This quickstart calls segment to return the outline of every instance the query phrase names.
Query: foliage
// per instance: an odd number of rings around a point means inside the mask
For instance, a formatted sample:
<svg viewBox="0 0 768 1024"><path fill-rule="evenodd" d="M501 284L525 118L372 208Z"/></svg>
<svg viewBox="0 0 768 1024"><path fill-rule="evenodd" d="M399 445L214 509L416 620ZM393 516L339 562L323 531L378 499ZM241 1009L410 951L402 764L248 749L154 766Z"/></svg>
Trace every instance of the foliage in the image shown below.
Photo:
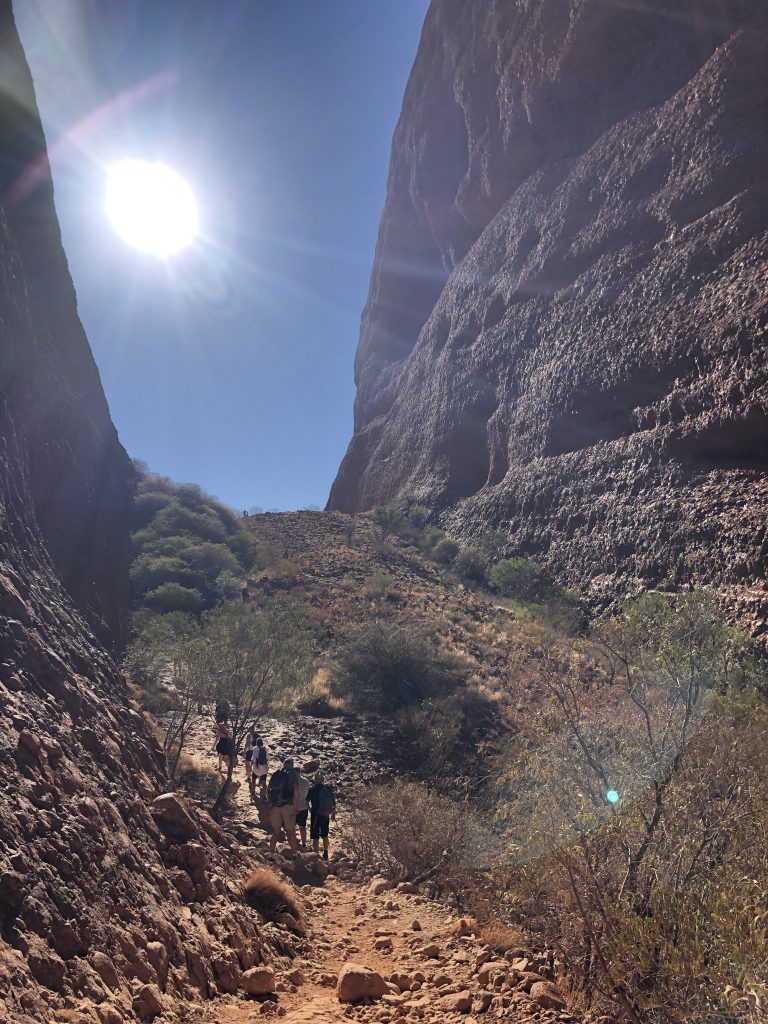
<svg viewBox="0 0 768 1024"><path fill-rule="evenodd" d="M364 589L367 594L379 600L383 599L391 592L394 582L393 577L379 569L377 567L364 583Z"/></svg>
<svg viewBox="0 0 768 1024"><path fill-rule="evenodd" d="M403 519L403 512L401 507L393 502L388 505L374 507L371 514L372 519L374 523L379 529L382 540L391 534L396 532Z"/></svg>
<svg viewBox="0 0 768 1024"><path fill-rule="evenodd" d="M245 736L259 717L291 708L311 675L311 629L299 610L287 601L274 599L257 608L237 602L206 611L198 618L177 613L143 618L143 623L128 652L128 668L147 687L148 682L167 696L164 746L169 759L169 772L173 779L191 727L201 716L206 705L226 706L235 753L241 748ZM227 776L213 809L221 807L231 782L234 759L230 759Z"/></svg>
<svg viewBox="0 0 768 1024"><path fill-rule="evenodd" d="M536 895L543 940L560 946L571 965L580 966L593 992L604 992L626 1018L639 1023L651 1011L664 1020L684 1010L703 1020L749 1019L748 1010L768 995L759 985L768 968L765 907L768 894L768 855L762 840L768 813L768 789L762 769L768 752L768 708L748 682L755 666L746 641L719 618L714 598L705 592L693 592L672 597L650 594L626 608L623 613L597 624L584 645L555 644L537 658L535 670L547 696L537 735L512 753L504 775L505 798L499 810L521 863L517 885Z"/></svg>
<svg viewBox="0 0 768 1024"><path fill-rule="evenodd" d="M201 626L190 616L176 612L147 619L128 650L127 665L132 675L150 683L165 696L165 728L163 744L167 759L170 779L174 780L189 732L201 715L202 702L207 698L208 679Z"/></svg>
<svg viewBox="0 0 768 1024"><path fill-rule="evenodd" d="M480 583L484 581L486 576L487 563L479 548L471 547L461 548L454 562L454 569L458 575L468 580Z"/></svg>
<svg viewBox="0 0 768 1024"><path fill-rule="evenodd" d="M130 574L134 610L145 606L161 612L177 610L197 613L238 592L244 575L260 559L257 544L234 513L207 495L196 485L174 483L166 478L144 473L140 478L133 509L134 532L132 538L134 558ZM238 581L236 589L232 579Z"/></svg>
<svg viewBox="0 0 768 1024"><path fill-rule="evenodd" d="M482 534L477 542L477 546L484 560L487 565L493 564L501 560L509 543L507 536L503 532L496 530L489 530Z"/></svg>
<svg viewBox="0 0 768 1024"><path fill-rule="evenodd" d="M206 602L200 591L195 588L184 586L176 582L167 582L144 593L144 603L149 609L161 613L166 613L176 611L194 613L202 611Z"/></svg>
<svg viewBox="0 0 768 1024"><path fill-rule="evenodd" d="M425 551L429 553L434 549L437 544L447 536L445 532L437 527L429 525L424 528L422 535L422 545Z"/></svg>
<svg viewBox="0 0 768 1024"><path fill-rule="evenodd" d="M492 588L503 596L523 601L537 603L545 600L549 593L550 587L543 570L537 563L530 559L516 557L501 560L491 567L489 574L489 582Z"/></svg>
<svg viewBox="0 0 768 1024"><path fill-rule="evenodd" d="M333 685L334 692L352 702L360 710L387 714L406 706L418 703L438 693L445 694L454 689L465 678L464 670L456 660L434 651L426 639L414 630L401 626L373 623L364 625L353 634L340 653L339 666Z"/></svg>
<svg viewBox="0 0 768 1024"><path fill-rule="evenodd" d="M431 791L420 784L398 780L388 785L369 787L359 799L348 837L351 849L356 858L370 864L392 879L428 883L435 893L448 893L459 896L466 890L468 879L487 858L489 843L481 822L468 807Z"/></svg>
<svg viewBox="0 0 768 1024"><path fill-rule="evenodd" d="M445 536L437 542L432 550L432 554L436 561L444 565L449 565L453 563L459 552L460 545L452 538Z"/></svg>

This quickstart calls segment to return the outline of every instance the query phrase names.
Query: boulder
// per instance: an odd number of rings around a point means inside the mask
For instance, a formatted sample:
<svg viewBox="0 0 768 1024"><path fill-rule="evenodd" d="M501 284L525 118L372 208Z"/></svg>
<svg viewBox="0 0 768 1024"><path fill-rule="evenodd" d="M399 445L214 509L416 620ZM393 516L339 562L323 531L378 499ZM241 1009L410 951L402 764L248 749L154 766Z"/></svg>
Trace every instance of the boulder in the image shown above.
<svg viewBox="0 0 768 1024"><path fill-rule="evenodd" d="M538 981L531 986L530 993L530 999L544 1009L548 1009L562 1011L566 1009L566 1003L560 991L555 984L549 981Z"/></svg>
<svg viewBox="0 0 768 1024"><path fill-rule="evenodd" d="M143 1021L151 1020L162 1013L164 1008L162 996L157 986L153 984L145 984L137 991L132 1001L132 1008L135 1014Z"/></svg>
<svg viewBox="0 0 768 1024"><path fill-rule="evenodd" d="M106 986L113 991L116 991L120 986L119 976L116 968L111 958L101 951L95 951L91 957L91 962L94 969Z"/></svg>
<svg viewBox="0 0 768 1024"><path fill-rule="evenodd" d="M471 993L467 990L457 993L451 994L440 997L438 1004L441 1009L448 1012L460 1012L465 1013L471 1010L473 1001Z"/></svg>
<svg viewBox="0 0 768 1024"><path fill-rule="evenodd" d="M256 966L244 972L240 980L240 984L246 993L256 996L274 993L276 989L276 980L274 971L271 967L265 966Z"/></svg>
<svg viewBox="0 0 768 1024"><path fill-rule="evenodd" d="M387 984L382 976L370 967L356 963L350 962L343 967L338 977L337 996L340 1002L348 1002L353 1003L365 999L381 999L388 991Z"/></svg>
<svg viewBox="0 0 768 1024"><path fill-rule="evenodd" d="M392 889L393 887L393 883L386 879L379 877L374 877L369 884L369 891L371 895L379 895Z"/></svg>
<svg viewBox="0 0 768 1024"><path fill-rule="evenodd" d="M176 793L165 793L155 798L151 805L151 813L162 832L169 838L175 841L184 842L192 840L199 840L200 836L197 824L185 805L184 801Z"/></svg>

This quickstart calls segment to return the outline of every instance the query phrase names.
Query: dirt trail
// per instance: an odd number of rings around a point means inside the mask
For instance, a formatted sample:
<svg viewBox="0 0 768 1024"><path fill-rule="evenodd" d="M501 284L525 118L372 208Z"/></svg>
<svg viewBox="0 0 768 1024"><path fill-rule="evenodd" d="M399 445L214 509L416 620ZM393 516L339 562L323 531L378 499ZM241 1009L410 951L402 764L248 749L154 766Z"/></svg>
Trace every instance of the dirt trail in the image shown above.
<svg viewBox="0 0 768 1024"><path fill-rule="evenodd" d="M343 820L349 812L348 804L339 827L331 832L331 874L323 880L303 874L311 883L297 888L307 921L307 937L290 969L279 971L276 997L246 999L228 995L207 1011L205 1020L219 1024L237 1024L278 1015L288 1024L326 1024L351 1019L370 1024L391 1024L398 1021L445 1022L463 1020L476 1021L480 1015L500 1017L515 1024L520 1021L575 1021L562 1007L546 1008L531 1000L528 989L552 976L546 954L536 957L523 949L509 952L506 961L492 952L442 904L429 898L407 883L396 887L382 879L368 879L345 854ZM345 722L298 717L289 723L263 722L263 733L273 755L273 768L279 756L295 756L298 766L313 758L367 780L382 770L375 762L370 744ZM392 990L371 1005L340 1003L336 993L337 976L345 963L360 963L379 972ZM235 809L231 824L251 837L256 862L266 854L268 832L250 798L241 763L234 776L241 782L232 796ZM207 731L199 736L208 746L198 746L200 759L215 768ZM280 856L272 867L290 877L289 862Z"/></svg>

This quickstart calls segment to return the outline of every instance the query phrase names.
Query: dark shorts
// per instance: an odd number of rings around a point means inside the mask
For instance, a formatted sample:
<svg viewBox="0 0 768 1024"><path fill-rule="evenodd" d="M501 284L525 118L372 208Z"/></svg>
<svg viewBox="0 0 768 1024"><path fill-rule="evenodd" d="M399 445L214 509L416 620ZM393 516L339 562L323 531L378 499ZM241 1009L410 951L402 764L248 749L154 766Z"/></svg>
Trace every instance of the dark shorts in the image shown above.
<svg viewBox="0 0 768 1024"><path fill-rule="evenodd" d="M311 817L310 832L311 839L315 839L328 837L329 833L330 816L312 813Z"/></svg>
<svg viewBox="0 0 768 1024"><path fill-rule="evenodd" d="M217 741L216 748L217 753L223 756L230 757L232 756L232 741L226 738L222 738Z"/></svg>
<svg viewBox="0 0 768 1024"><path fill-rule="evenodd" d="M305 809L298 812L296 816L296 824L300 827L306 827L308 814L308 810Z"/></svg>

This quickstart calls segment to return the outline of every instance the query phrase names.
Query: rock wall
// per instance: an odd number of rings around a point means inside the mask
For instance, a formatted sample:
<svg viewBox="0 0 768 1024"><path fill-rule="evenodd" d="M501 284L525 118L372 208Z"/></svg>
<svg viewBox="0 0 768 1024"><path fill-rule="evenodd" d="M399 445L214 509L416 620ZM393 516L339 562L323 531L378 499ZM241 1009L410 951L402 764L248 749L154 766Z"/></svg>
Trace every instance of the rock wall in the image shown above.
<svg viewBox="0 0 768 1024"><path fill-rule="evenodd" d="M30 75L13 20L10 1L0 4L0 330L0 409L6 471L3 497L7 516L39 532L56 571L72 599L104 643L119 647L127 598L129 550L128 517L133 487L133 469L117 438L90 348L78 317L76 299L60 237L43 134ZM29 541L30 551L40 547L37 538Z"/></svg>
<svg viewBox="0 0 768 1024"><path fill-rule="evenodd" d="M199 999L236 989L242 970L265 959L269 947L256 916L244 907L240 882L246 867L230 839L213 824L159 796L164 787L164 761L141 716L131 707L125 681L96 634L119 647L127 593L128 517L133 472L111 423L98 375L77 315L74 293L60 242L43 139L30 77L12 19L10 1L0 2L0 1019L9 1024L63 1020L107 1024L150 1017L184 999Z"/></svg>
<svg viewBox="0 0 768 1024"><path fill-rule="evenodd" d="M765 60L768 25L761 0L657 0L637 5L593 0L432 0L394 139L387 197L357 355L354 435L331 492L329 507L352 512L409 492L434 508L444 524L466 539L492 526L508 532L511 549L544 560L561 578L605 600L650 586L677 586L689 580L714 581L758 632L768 629L765 583L768 441L766 342L768 263L768 66Z"/></svg>

